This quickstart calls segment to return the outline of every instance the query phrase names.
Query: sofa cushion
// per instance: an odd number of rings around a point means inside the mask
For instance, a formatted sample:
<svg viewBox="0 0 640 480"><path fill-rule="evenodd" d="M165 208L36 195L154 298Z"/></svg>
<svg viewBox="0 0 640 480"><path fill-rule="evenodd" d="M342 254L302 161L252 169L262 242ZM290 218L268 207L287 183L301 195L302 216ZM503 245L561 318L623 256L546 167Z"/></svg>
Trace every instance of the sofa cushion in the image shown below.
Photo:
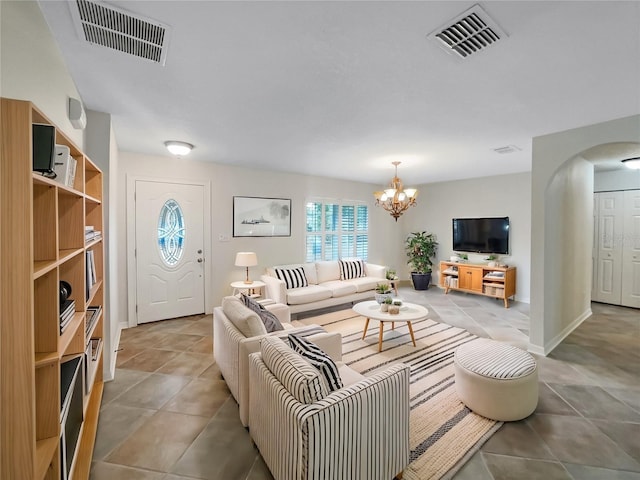
<svg viewBox="0 0 640 480"><path fill-rule="evenodd" d="M283 326L275 314L265 309L264 306L255 301L252 297L242 294L241 297L242 303L248 308L256 313L262 321L266 329L267 334L275 331L284 330Z"/></svg>
<svg viewBox="0 0 640 480"><path fill-rule="evenodd" d="M320 286L326 288L331 291L333 297L339 297L353 294L357 292L357 288L354 284L350 284L345 281L335 280L322 283Z"/></svg>
<svg viewBox="0 0 640 480"><path fill-rule="evenodd" d="M306 287L297 289L287 290L287 302L289 305L304 304L331 298L332 294L331 290L318 285L310 285Z"/></svg>
<svg viewBox="0 0 640 480"><path fill-rule="evenodd" d="M320 261L316 262L316 267L318 285L326 282L336 280L340 280L340 270L338 260L334 261Z"/></svg>
<svg viewBox="0 0 640 480"><path fill-rule="evenodd" d="M376 285L379 283L388 283L388 281L382 278L372 277L362 277L349 280L345 280L344 283L355 286L357 292L365 292L371 290L375 290Z"/></svg>
<svg viewBox="0 0 640 480"><path fill-rule="evenodd" d="M281 280L285 282L285 286L287 290L291 289L304 287L308 286L308 284L305 273L304 268L301 266L294 268L275 268L276 277Z"/></svg>
<svg viewBox="0 0 640 480"><path fill-rule="evenodd" d="M366 276L365 273L364 261L357 259L355 260L339 260L340 274L340 280L347 280Z"/></svg>
<svg viewBox="0 0 640 480"><path fill-rule="evenodd" d="M288 335L289 344L294 351L299 354L321 373L327 383L329 392L337 390L343 386L338 369L335 363L325 352L312 342L293 334Z"/></svg>
<svg viewBox="0 0 640 480"><path fill-rule="evenodd" d="M347 387L356 383L366 378L361 374L352 369L343 362L337 362L336 365L342 381L343 386Z"/></svg>
<svg viewBox="0 0 640 480"><path fill-rule="evenodd" d="M320 400L327 395L328 391L319 371L297 354L278 337L268 336L263 339L261 343L262 359L266 366L289 393L301 403L309 404Z"/></svg>
<svg viewBox="0 0 640 480"><path fill-rule="evenodd" d="M222 310L232 324L246 337L252 337L266 334L267 332L264 324L258 315L244 305L239 299L234 296L224 297L222 301Z"/></svg>

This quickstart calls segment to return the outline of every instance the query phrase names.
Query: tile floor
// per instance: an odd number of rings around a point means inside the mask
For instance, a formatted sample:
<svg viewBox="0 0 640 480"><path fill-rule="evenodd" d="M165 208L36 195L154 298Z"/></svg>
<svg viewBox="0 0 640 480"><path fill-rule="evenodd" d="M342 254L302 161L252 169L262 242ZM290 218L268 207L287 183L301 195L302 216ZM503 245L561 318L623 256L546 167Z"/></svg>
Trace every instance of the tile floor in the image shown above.
<svg viewBox="0 0 640 480"><path fill-rule="evenodd" d="M94 480L168 480L191 479L255 480L272 478L238 418L238 409L213 361L211 316L202 315L149 324L122 332L115 380L105 385L91 476ZM540 401L535 414L522 421L505 424L467 463L455 476L455 480L556 479L594 480L599 479L640 480L640 311L593 303L593 315L547 357L538 357L540 368ZM402 287L399 295L406 300L428 306L431 318L464 328L482 337L490 337L525 347L528 340L528 305L515 303L508 310L493 299L453 292L446 296L436 287L422 293Z"/></svg>

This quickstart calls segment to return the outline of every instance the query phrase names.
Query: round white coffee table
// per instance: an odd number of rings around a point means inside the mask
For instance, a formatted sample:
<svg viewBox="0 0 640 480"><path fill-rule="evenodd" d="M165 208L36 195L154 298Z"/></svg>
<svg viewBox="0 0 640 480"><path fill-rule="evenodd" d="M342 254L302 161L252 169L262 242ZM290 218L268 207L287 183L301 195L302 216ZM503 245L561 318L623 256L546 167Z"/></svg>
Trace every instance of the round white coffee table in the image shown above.
<svg viewBox="0 0 640 480"><path fill-rule="evenodd" d="M409 330L414 347L416 346L414 335L411 322L421 320L426 318L428 314L428 309L420 305L404 302L403 303L398 314L391 314L380 311L380 305L375 301L366 301L355 304L352 308L355 312L365 317L366 321L362 338L365 338L370 319L380 321L380 326L378 346L380 352L382 347L384 322L392 322L392 330L395 326L395 322L406 322Z"/></svg>

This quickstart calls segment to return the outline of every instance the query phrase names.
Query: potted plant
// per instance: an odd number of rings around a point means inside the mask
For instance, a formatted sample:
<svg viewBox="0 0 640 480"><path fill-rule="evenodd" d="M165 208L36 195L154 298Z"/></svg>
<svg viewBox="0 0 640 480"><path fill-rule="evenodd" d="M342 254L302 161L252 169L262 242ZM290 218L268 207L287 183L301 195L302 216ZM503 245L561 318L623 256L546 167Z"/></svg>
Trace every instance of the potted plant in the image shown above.
<svg viewBox="0 0 640 480"><path fill-rule="evenodd" d="M392 304L392 300L391 297L388 297L384 299L380 306L381 306L381 312L388 312L388 309L391 304Z"/></svg>
<svg viewBox="0 0 640 480"><path fill-rule="evenodd" d="M411 275L414 289L419 290L427 290L431 280L432 267L433 263L432 260L435 256L438 244L434 234L428 234L424 232L413 232L406 240L405 246L406 254L409 259L408 265L412 268Z"/></svg>
<svg viewBox="0 0 640 480"><path fill-rule="evenodd" d="M391 286L387 283L377 283L375 290L375 300L380 304L382 304L384 300L388 298L391 299Z"/></svg>
<svg viewBox="0 0 640 480"><path fill-rule="evenodd" d="M488 266L490 267L494 267L497 265L497 261L498 257L496 255L492 254L490 254L484 259L488 261Z"/></svg>

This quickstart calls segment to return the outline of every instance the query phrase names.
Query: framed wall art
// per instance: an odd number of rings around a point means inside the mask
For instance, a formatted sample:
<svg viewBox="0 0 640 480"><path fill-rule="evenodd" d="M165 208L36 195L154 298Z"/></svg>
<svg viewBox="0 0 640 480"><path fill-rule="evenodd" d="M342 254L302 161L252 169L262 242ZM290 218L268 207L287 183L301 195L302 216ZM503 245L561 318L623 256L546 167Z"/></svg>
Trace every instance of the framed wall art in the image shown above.
<svg viewBox="0 0 640 480"><path fill-rule="evenodd" d="M233 237L284 237L291 236L291 199L275 198L251 197L233 196Z"/></svg>

